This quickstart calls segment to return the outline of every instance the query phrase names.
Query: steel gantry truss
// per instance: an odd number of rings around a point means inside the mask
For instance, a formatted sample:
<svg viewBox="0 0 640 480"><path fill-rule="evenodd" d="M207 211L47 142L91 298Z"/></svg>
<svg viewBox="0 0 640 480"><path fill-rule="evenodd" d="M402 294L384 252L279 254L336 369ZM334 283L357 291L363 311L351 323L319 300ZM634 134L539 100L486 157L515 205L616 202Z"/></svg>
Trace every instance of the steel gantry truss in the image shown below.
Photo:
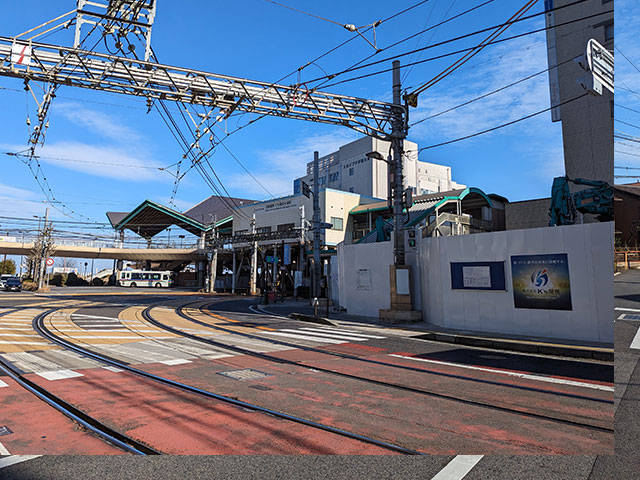
<svg viewBox="0 0 640 480"><path fill-rule="evenodd" d="M10 37L0 37L0 75L60 85L64 85L138 96L150 99L166 100L218 109L215 117L212 111L207 115L209 120L215 122L227 117L235 111L249 112L345 126L369 136L388 138L391 132L392 104L353 97L309 90L302 86L286 86L161 64L114 55L34 42L23 42ZM206 126L202 134L209 133Z"/></svg>

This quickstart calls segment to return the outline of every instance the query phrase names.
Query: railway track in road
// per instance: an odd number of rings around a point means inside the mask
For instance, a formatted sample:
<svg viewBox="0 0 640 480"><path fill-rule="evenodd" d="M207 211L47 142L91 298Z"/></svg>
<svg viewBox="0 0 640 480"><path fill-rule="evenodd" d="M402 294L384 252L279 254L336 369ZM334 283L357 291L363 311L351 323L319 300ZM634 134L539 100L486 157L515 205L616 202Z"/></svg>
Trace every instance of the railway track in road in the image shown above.
<svg viewBox="0 0 640 480"><path fill-rule="evenodd" d="M50 312L38 315L33 321L33 327L41 336L63 348L77 353L112 367L120 369L148 380L156 384L165 386L212 400L222 402L252 412L259 412L263 414L317 430L322 431L396 453L412 455L422 455L422 453L406 447L355 433L318 422L272 409L219 394L141 370L110 356L102 354L54 334L45 324L44 320Z"/></svg>
<svg viewBox="0 0 640 480"><path fill-rule="evenodd" d="M308 363L303 363L285 359L266 353L256 352L249 349L224 343L177 329L158 321L151 314L151 310L155 307L149 306L142 313L143 318L152 325L172 333L206 344L275 363L291 365L304 368L310 368L328 374L420 395L428 396L507 413L520 415L586 429L610 433L614 432L613 426L592 423L554 416L506 406L502 406L452 395L416 388L391 382L364 377ZM305 347L295 344L272 339L267 339L258 335L253 335L217 325L201 321L184 312L186 305L175 307L175 313L182 318L198 325L223 332L275 343L288 347L299 348L309 351L384 367L398 368L410 371L460 380L479 382L495 386L519 389L527 391L570 398L582 401L613 405L613 400L595 397L556 391L483 379L478 379L461 375L447 373L421 368L394 364L347 354L334 352L312 347Z"/></svg>
<svg viewBox="0 0 640 480"><path fill-rule="evenodd" d="M127 452L138 455L156 455L160 453L154 449L108 426L62 399L47 390L24 376L21 372L10 363L0 356L0 370L26 390L30 392L49 405L86 429L107 442L118 447ZM52 309L39 315L43 316L54 312L58 309Z"/></svg>

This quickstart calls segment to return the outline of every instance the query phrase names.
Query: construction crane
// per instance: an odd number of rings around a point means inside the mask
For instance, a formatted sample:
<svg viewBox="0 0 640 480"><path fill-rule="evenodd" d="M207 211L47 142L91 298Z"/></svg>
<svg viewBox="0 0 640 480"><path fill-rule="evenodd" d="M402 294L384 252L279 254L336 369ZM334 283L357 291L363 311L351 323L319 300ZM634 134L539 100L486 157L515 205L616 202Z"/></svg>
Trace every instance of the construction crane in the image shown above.
<svg viewBox="0 0 640 480"><path fill-rule="evenodd" d="M577 213L598 215L598 221L612 221L614 217L613 199L614 195L613 188L606 182L579 178L571 179L566 176L554 177L551 196L551 206L549 211L550 219L549 226L571 225L575 223ZM569 183L591 187L571 193Z"/></svg>

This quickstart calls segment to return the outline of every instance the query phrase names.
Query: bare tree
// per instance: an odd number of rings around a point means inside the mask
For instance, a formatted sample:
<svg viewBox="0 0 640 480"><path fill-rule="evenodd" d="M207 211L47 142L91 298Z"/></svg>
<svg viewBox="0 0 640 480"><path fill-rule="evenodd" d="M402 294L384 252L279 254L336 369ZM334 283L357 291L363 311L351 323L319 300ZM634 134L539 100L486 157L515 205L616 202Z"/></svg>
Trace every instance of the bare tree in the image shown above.
<svg viewBox="0 0 640 480"><path fill-rule="evenodd" d="M45 224L41 232L29 254L28 259L29 263L33 265L34 275L34 281L40 285L41 275L44 275L44 268L42 268L43 262L49 257L53 255L55 251L55 247L53 239L53 225L50 223Z"/></svg>

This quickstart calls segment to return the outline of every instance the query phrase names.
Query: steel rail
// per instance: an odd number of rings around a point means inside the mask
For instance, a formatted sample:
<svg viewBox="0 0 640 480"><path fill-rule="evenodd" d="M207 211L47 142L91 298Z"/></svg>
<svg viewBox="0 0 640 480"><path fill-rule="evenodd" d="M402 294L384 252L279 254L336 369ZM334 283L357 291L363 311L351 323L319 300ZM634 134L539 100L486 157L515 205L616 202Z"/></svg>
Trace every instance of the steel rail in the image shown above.
<svg viewBox="0 0 640 480"><path fill-rule="evenodd" d="M89 415L35 383L25 377L14 367L6 360L0 356L0 369L21 386L55 409L72 420L98 436L105 441L130 453L138 455L160 455L160 452L130 437L115 430ZM38 319L50 314L59 309L52 309L41 313L34 318L34 323Z"/></svg>
<svg viewBox="0 0 640 480"><path fill-rule="evenodd" d="M270 361L283 364L288 364L305 368L311 368L322 372L386 387L398 389L414 393L453 401L483 408L487 408L508 413L521 415L543 420L571 425L581 428L586 428L610 433L614 431L613 427L607 427L515 409L462 398L435 392L418 389L411 387L353 375L314 365L302 364L294 361L283 359L266 354L245 349L241 347L226 344L178 330L164 324L152 318L149 311L154 307L150 306L145 309L142 314L145 319L154 325L176 334L207 344ZM613 401L569 393L555 392L543 389L515 385L487 380L480 380L460 375L451 374L418 368L396 365L363 358L347 354L342 354L318 349L311 347L303 347L285 342L274 341L274 343L306 349L306 350L383 366L398 368L451 378L474 381L499 386L518 389L600 403L613 404ZM181 307L176 308L176 313L182 318L196 324L225 332L265 341L271 340L255 335L251 335L199 321L184 313Z"/></svg>
<svg viewBox="0 0 640 480"><path fill-rule="evenodd" d="M45 314L34 319L33 327L41 336L62 347L93 359L105 364L111 365L150 380L188 392L234 405L243 408L253 410L314 428L357 440L403 454L416 455L424 455L424 453L401 446L361 435L328 425L316 422L300 417L246 402L202 389L137 369L114 358L78 346L53 334L44 324Z"/></svg>

